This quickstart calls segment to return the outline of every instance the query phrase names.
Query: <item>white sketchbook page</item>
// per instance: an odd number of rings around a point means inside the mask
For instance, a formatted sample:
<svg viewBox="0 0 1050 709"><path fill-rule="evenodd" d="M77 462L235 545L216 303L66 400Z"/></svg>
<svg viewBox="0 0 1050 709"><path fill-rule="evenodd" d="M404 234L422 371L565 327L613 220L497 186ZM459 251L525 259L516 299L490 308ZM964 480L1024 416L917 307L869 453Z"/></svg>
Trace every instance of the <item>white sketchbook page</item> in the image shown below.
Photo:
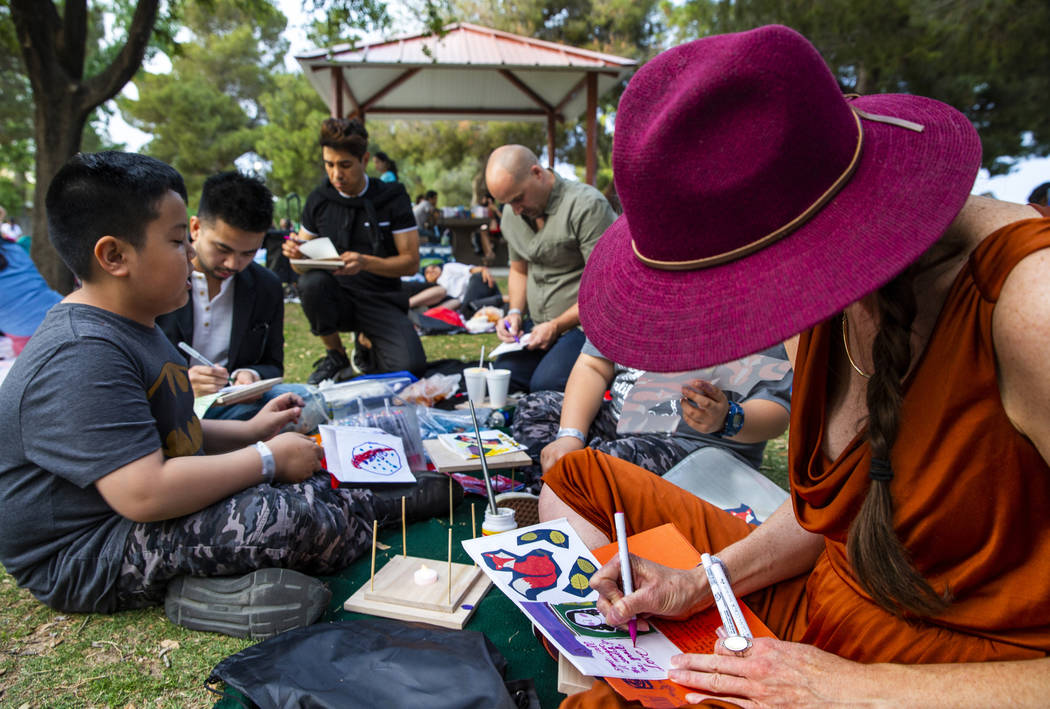
<svg viewBox="0 0 1050 709"><path fill-rule="evenodd" d="M299 245L299 250L306 258L317 260L339 258L339 255L330 238L326 237L318 237L307 241Z"/></svg>
<svg viewBox="0 0 1050 709"><path fill-rule="evenodd" d="M519 338L520 342L503 342L495 348L488 354L487 359L494 359L499 356L505 354L519 351L525 348L529 341L531 333L526 333Z"/></svg>
<svg viewBox="0 0 1050 709"><path fill-rule="evenodd" d="M323 425L319 427L328 469L339 481L353 483L414 483L416 479L410 470L402 440L379 429L361 427Z"/></svg>
<svg viewBox="0 0 1050 709"><path fill-rule="evenodd" d="M594 602L598 593L588 587L587 578L599 566L593 555L564 518L502 533L463 541L463 547L503 593L509 597L577 669L590 676L619 677L629 679L666 679L671 657L681 653L660 631L639 634L637 647L633 646L629 637L611 638L584 637L555 619L549 604ZM513 570L515 566L529 573L520 573ZM555 565L557 569L556 580L552 569Z"/></svg>
<svg viewBox="0 0 1050 709"><path fill-rule="evenodd" d="M277 377L266 379L248 384L238 385L232 385L222 388L217 392L216 403L220 405L226 405L236 403L266 392L283 381L283 377Z"/></svg>

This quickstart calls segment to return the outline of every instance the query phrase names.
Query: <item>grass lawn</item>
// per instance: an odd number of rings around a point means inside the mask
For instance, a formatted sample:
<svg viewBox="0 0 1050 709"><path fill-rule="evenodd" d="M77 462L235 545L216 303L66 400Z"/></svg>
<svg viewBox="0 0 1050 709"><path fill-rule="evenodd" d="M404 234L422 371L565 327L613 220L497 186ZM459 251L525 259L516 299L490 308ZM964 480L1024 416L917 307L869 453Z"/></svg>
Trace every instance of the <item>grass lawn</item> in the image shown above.
<svg viewBox="0 0 1050 709"><path fill-rule="evenodd" d="M0 705L21 708L48 706L77 707L210 707L216 699L202 684L218 661L250 645L251 641L183 629L168 622L161 608L121 613L112 616L67 614L52 611L35 600L27 591L18 588L11 577L0 570ZM311 336L300 306L288 305L286 315L286 380L303 382L312 370L313 361L324 354L317 338ZM494 334L482 335L433 336L422 339L428 359L455 358L467 361L476 359L483 344L488 351L498 343ZM781 486L786 486L786 462L787 434L769 443L762 471Z"/></svg>

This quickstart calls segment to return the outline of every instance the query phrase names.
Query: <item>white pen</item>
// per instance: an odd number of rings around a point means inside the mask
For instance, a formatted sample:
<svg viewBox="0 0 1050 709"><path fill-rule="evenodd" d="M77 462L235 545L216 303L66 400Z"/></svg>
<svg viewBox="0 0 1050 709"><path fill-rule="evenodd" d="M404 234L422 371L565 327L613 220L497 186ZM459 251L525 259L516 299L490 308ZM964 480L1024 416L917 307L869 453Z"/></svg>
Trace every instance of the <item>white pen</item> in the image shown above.
<svg viewBox="0 0 1050 709"><path fill-rule="evenodd" d="M752 644L753 636L745 619L727 578L721 561L713 559L710 554L703 553L701 559L726 635L723 642L726 648L735 652L745 652Z"/></svg>
<svg viewBox="0 0 1050 709"><path fill-rule="evenodd" d="M208 367L215 368L219 368L217 365L208 359L184 341L180 341L177 346L188 355L198 360ZM233 382L228 378L228 383Z"/></svg>
<svg viewBox="0 0 1050 709"><path fill-rule="evenodd" d="M617 510L614 514L614 522L617 538L618 549L621 566L621 577L625 596L633 593L633 574L630 561L625 523L625 514ZM633 618L628 622L629 630L633 645L637 644L637 619Z"/></svg>

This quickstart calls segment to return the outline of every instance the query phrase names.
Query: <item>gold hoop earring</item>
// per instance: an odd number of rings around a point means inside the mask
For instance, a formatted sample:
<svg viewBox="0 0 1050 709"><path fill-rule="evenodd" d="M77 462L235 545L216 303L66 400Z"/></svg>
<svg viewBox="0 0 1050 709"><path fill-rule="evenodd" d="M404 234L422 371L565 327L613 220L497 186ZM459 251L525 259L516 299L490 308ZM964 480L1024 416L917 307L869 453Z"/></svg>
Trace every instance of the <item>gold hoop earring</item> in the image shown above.
<svg viewBox="0 0 1050 709"><path fill-rule="evenodd" d="M842 324L842 336L845 353L850 364L857 374L866 379L870 379L871 374L864 372L858 365L853 358L850 352L848 333L848 321L845 311L843 311L841 320Z"/></svg>

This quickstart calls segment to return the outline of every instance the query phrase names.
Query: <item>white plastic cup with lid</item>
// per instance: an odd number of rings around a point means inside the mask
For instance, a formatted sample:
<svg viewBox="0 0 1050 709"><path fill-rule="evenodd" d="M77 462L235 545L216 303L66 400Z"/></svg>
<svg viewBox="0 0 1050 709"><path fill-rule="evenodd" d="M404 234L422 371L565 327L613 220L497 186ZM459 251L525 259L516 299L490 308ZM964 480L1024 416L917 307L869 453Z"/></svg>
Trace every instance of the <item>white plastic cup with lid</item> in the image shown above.
<svg viewBox="0 0 1050 709"><path fill-rule="evenodd" d="M486 387L486 374L487 370L481 367L470 367L463 370L463 377L466 385L468 397L476 406L481 406L485 399Z"/></svg>
<svg viewBox="0 0 1050 709"><path fill-rule="evenodd" d="M497 369L487 369L486 376L487 388L491 406L494 408L501 408L506 405L509 388L510 378L511 373L509 369Z"/></svg>

